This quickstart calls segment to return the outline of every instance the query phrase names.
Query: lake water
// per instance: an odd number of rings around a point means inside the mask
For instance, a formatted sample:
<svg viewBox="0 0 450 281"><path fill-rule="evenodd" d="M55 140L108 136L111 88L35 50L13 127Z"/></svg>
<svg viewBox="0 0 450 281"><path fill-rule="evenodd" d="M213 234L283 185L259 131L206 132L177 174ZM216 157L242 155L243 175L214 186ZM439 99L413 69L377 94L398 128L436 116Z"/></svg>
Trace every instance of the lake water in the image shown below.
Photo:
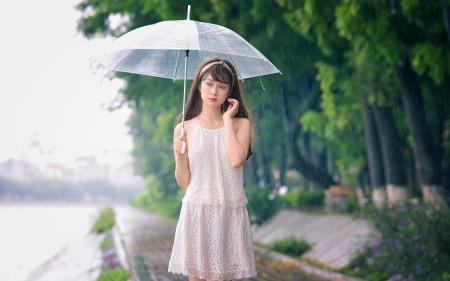
<svg viewBox="0 0 450 281"><path fill-rule="evenodd" d="M72 205L68 204L48 205L50 204L42 205L35 204L29 205L22 205L15 204L11 205L0 205L0 280L17 281L22 281L26 280L31 271L39 267L58 253L64 252L63 250L72 241L79 241L88 234L90 228L98 213L100 206L88 205Z"/></svg>

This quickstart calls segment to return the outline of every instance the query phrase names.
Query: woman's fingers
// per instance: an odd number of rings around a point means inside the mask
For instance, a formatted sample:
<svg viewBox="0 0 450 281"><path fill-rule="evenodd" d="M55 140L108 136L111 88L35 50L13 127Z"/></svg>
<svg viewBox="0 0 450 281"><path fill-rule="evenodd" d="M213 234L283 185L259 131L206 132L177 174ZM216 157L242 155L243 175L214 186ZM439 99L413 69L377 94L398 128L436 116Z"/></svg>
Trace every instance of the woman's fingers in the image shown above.
<svg viewBox="0 0 450 281"><path fill-rule="evenodd" d="M174 148L177 153L182 154L186 151L187 145L186 147L186 142L179 140L177 140L174 144ZM184 152L183 149L183 145L184 147Z"/></svg>
<svg viewBox="0 0 450 281"><path fill-rule="evenodd" d="M175 141L174 142L174 150L179 154L184 154L186 150L186 144L187 140L186 136L186 132L185 128L181 127L178 135Z"/></svg>
<svg viewBox="0 0 450 281"><path fill-rule="evenodd" d="M188 140L186 138L186 130L183 128L181 128L180 131L180 133L177 139L180 141L184 141Z"/></svg>
<svg viewBox="0 0 450 281"><path fill-rule="evenodd" d="M238 100L229 98L228 101L229 99L230 104L232 107L233 108L237 110L239 103L239 101Z"/></svg>

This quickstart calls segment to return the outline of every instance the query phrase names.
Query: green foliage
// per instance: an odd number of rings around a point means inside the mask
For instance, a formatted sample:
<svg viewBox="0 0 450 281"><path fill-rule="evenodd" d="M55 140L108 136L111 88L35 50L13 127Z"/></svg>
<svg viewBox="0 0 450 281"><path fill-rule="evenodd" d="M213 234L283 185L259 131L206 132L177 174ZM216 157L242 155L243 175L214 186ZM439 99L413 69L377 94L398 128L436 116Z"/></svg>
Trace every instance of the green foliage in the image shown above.
<svg viewBox="0 0 450 281"><path fill-rule="evenodd" d="M281 196L280 195L280 200L287 206L291 208L318 207L324 207L324 190L314 191L302 191L292 190Z"/></svg>
<svg viewBox="0 0 450 281"><path fill-rule="evenodd" d="M280 203L277 197L270 199L270 190L267 188L261 188L255 185L245 185L245 193L248 200L247 208L249 212L250 223L260 225L274 214L275 214L279 207Z"/></svg>
<svg viewBox="0 0 450 281"><path fill-rule="evenodd" d="M129 279L130 275L128 271L121 267L117 267L112 269L108 268L102 268L102 270L98 278L97 277L97 281L126 281Z"/></svg>
<svg viewBox="0 0 450 281"><path fill-rule="evenodd" d="M359 199L355 196L348 196L347 199L347 212L352 213L359 211L360 211L360 206L358 200Z"/></svg>
<svg viewBox="0 0 450 281"><path fill-rule="evenodd" d="M323 93L321 97L320 106L321 111L314 111L310 110L301 116L300 121L304 128L309 131L314 133L317 138L316 147L320 152L326 146L335 155L337 168L342 177L341 183L353 185L357 183L357 177L364 164L364 140L361 136L363 135L363 125L359 102L359 95L352 82L338 70L340 69L332 65L324 63L317 63L318 71L317 78Z"/></svg>
<svg viewBox="0 0 450 281"><path fill-rule="evenodd" d="M274 167L278 164L281 147L286 144L287 129L279 124L300 122L300 133L309 132L311 136L311 147L320 154L326 152L332 163L326 172L338 177L340 184L358 185L365 168L365 144L360 99L363 94L369 96L369 103L391 107L405 147L404 153L412 159L411 146L413 142L399 94L401 90L397 77L398 67L406 62L410 63L418 75L427 113L438 147L449 139L443 137L443 132L448 129L449 113L448 83L450 70L450 53L441 8L449 2L408 0L388 1L350 0L326 0L226 1L206 0L193 3L191 19L224 25L240 34L264 54L283 72L283 76L267 76L245 82L245 99L254 117L257 129L252 143L255 154L259 154ZM122 92L133 113L128 123L134 143L133 155L137 172L144 177L152 174L161 183L156 195L149 191L136 198L137 203L169 213L168 207L178 208L179 189L173 176L174 164L172 147L173 119L181 109L182 83L130 74L116 74L127 82ZM84 0L76 7L82 14L77 28L86 36L107 35L117 36L131 29L165 20L185 19L186 7L177 1L155 0L120 1L102 0ZM108 18L119 15L127 19L116 29L108 25ZM289 117L283 116L280 100L280 88L286 94ZM320 98L303 109L308 98L320 85ZM450 148L444 143L442 155L449 155ZM301 154L304 148L298 140ZM450 180L444 179L446 186ZM448 174L445 167L443 175Z"/></svg>
<svg viewBox="0 0 450 281"><path fill-rule="evenodd" d="M112 247L114 242L113 243L113 239L111 233L109 233L105 235L100 245L100 249L103 251L104 251Z"/></svg>
<svg viewBox="0 0 450 281"><path fill-rule="evenodd" d="M442 276L442 281L450 281L450 273L449 272L445 272Z"/></svg>
<svg viewBox="0 0 450 281"><path fill-rule="evenodd" d="M162 186L157 176L153 175L149 175L146 179L146 185L147 191L139 195L134 199L132 203L136 206L165 216L173 218L177 218L181 209L181 201L184 193L179 187L177 192L173 194L169 195L165 195L162 191Z"/></svg>
<svg viewBox="0 0 450 281"><path fill-rule="evenodd" d="M93 226L92 225L91 232L93 233L97 233L97 234L106 232L111 230L113 227L115 223L115 213L113 208L108 206L101 210L100 214Z"/></svg>
<svg viewBox="0 0 450 281"><path fill-rule="evenodd" d="M408 204L404 206L386 207L379 209L369 208L364 212L373 223L378 232L371 243L346 267L342 271L373 281L384 280L389 277L398 275L404 278L413 278L413 280L439 280L449 274L446 270L450 260L450 210L437 209L432 206L413 205Z"/></svg>
<svg viewBox="0 0 450 281"><path fill-rule="evenodd" d="M440 84L443 82L446 73L450 73L450 57L448 47L444 46L436 46L424 43L420 43L415 46L412 50L412 64L418 73L423 75L427 73L429 77L432 78L435 83ZM442 63L443 60L446 63Z"/></svg>
<svg viewBox="0 0 450 281"><path fill-rule="evenodd" d="M299 257L312 248L312 245L305 240L303 239L298 239L297 237L293 236L286 236L288 237L271 242L269 248L272 250L276 251L292 256Z"/></svg>

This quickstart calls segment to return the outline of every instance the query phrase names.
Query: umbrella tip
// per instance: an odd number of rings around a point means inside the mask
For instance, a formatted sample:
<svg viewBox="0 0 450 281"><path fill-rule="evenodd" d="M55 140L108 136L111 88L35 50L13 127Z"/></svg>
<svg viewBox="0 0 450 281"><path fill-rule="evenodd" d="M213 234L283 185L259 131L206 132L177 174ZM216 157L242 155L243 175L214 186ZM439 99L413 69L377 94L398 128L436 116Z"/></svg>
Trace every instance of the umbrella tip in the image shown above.
<svg viewBox="0 0 450 281"><path fill-rule="evenodd" d="M190 20L190 17L191 5L188 5L187 14L187 20Z"/></svg>

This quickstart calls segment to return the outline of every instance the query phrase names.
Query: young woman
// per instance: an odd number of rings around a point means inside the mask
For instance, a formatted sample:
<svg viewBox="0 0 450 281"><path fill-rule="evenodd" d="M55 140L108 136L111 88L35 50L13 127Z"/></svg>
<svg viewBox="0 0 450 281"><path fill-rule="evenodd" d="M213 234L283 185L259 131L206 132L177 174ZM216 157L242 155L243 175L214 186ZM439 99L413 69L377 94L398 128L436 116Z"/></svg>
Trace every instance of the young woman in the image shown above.
<svg viewBox="0 0 450 281"><path fill-rule="evenodd" d="M251 144L252 124L247 110L243 103L239 82L233 65L225 60L214 58L203 63L196 72L186 104L184 135L178 115L174 134L175 178L180 187L186 190L182 203L180 214L176 229L168 271L189 276L189 281L208 280L232 280L257 276L254 257L253 240L246 206L247 202L243 186L243 163L252 155ZM181 153L183 141L186 145L186 151Z"/></svg>

